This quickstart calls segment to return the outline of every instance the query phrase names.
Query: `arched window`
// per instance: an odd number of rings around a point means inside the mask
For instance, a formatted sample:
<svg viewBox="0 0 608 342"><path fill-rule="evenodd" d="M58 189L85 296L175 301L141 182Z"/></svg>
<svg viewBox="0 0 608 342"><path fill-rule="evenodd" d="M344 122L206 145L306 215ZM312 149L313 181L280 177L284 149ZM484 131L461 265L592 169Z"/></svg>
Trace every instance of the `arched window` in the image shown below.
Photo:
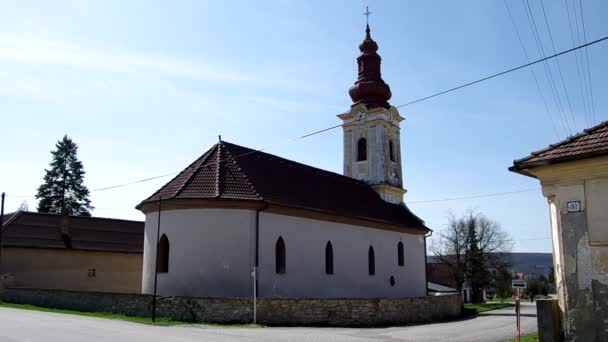
<svg viewBox="0 0 608 342"><path fill-rule="evenodd" d="M389 140L389 157L391 161L395 161L394 154L394 148L392 140Z"/></svg>
<svg viewBox="0 0 608 342"><path fill-rule="evenodd" d="M169 241L166 235L163 234L160 239L158 243L157 250L157 265L156 265L158 273L168 273L169 269L169 258L170 248Z"/></svg>
<svg viewBox="0 0 608 342"><path fill-rule="evenodd" d="M333 257L333 249L332 245L330 241L328 241L325 248L325 270L326 274L333 274L334 272Z"/></svg>
<svg viewBox="0 0 608 342"><path fill-rule="evenodd" d="M358 140L357 147L357 161L363 161L367 160L367 147L366 140L365 138L361 138Z"/></svg>
<svg viewBox="0 0 608 342"><path fill-rule="evenodd" d="M400 241L398 244L398 265L400 266L404 266L404 246L402 242Z"/></svg>
<svg viewBox="0 0 608 342"><path fill-rule="evenodd" d="M374 250L372 246L370 246L368 252L368 271L369 275L374 275L375 273L375 255Z"/></svg>
<svg viewBox="0 0 608 342"><path fill-rule="evenodd" d="M286 250L284 240L280 237L279 237L276 243L275 250L275 261L276 273L279 274L284 274L286 271Z"/></svg>

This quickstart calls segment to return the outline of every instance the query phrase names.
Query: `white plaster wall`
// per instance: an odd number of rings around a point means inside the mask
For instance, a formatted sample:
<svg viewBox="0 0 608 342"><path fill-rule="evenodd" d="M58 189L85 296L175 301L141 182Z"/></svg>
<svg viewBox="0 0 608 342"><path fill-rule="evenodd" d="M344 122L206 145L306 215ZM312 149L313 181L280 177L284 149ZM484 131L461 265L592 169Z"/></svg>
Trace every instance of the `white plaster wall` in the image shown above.
<svg viewBox="0 0 608 342"><path fill-rule="evenodd" d="M370 298L379 297L413 297L426 295L424 236L408 234L357 226L261 212L260 216L259 271L259 294L263 297L353 298L358 297ZM286 247L286 274L275 274L275 244L279 236L283 237ZM325 247L328 240L332 242L334 258L334 275L325 275ZM368 275L368 249L371 244L375 249L376 275ZM398 266L397 245L400 240L404 243L405 257L405 266ZM391 275L395 277L396 284L392 288L388 281Z"/></svg>
<svg viewBox="0 0 608 342"><path fill-rule="evenodd" d="M186 209L165 211L161 215L160 234L166 233L170 243L169 273L158 273L157 293L163 296L230 297L243 297L250 296L252 292L251 274L253 262L253 236L255 220L255 211L238 209ZM144 245L142 292L148 294L153 292L158 212L146 214Z"/></svg>

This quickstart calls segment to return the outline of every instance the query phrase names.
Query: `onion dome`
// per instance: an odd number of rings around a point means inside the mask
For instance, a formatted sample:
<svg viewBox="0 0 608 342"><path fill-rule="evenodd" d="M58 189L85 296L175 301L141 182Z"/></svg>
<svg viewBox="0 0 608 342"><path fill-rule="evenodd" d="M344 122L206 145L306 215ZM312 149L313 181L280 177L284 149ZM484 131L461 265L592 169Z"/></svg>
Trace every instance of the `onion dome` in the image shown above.
<svg viewBox="0 0 608 342"><path fill-rule="evenodd" d="M365 38L359 46L361 53L357 58L358 68L358 78L354 85L350 87L349 94L353 102L353 106L361 103L365 104L368 109L379 107L390 108L388 101L392 96L390 88L381 78L381 57L377 54L378 46L376 42L371 38L369 25L367 25Z"/></svg>

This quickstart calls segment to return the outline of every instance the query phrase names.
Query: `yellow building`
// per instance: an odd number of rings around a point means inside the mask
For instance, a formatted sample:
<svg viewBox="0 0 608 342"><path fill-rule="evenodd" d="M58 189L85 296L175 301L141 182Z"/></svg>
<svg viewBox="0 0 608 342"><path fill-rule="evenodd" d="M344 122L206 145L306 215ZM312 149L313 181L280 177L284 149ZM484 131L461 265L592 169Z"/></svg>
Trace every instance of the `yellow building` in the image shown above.
<svg viewBox="0 0 608 342"><path fill-rule="evenodd" d="M10 287L132 293L141 293L141 283L144 222L90 217L76 217L20 211L6 216L2 228L2 252L0 262L0 275L5 286Z"/></svg>
<svg viewBox="0 0 608 342"><path fill-rule="evenodd" d="M541 183L543 195L547 198L549 204L556 284L558 289L559 305L562 312L562 322L566 340L585 341L608 341L608 120L577 135L538 151L525 158L514 161L511 171L539 179Z"/></svg>

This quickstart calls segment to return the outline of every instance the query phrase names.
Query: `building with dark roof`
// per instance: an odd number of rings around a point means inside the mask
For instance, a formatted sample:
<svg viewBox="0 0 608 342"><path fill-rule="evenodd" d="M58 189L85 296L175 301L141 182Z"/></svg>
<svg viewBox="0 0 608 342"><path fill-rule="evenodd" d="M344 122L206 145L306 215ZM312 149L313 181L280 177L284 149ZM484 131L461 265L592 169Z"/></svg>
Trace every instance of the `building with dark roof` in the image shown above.
<svg viewBox="0 0 608 342"><path fill-rule="evenodd" d="M144 227L144 222L92 217L81 217L53 214L20 211L6 215L2 227L2 255L0 271L6 277L5 281L13 287L91 291L136 293L141 292L141 279Z"/></svg>
<svg viewBox="0 0 608 342"><path fill-rule="evenodd" d="M401 117L397 109L389 104L390 88L381 78L378 47L367 27L357 60L359 67L358 79L349 91L353 102L348 111L338 116L343 121L344 145L344 175L330 172L221 140L166 184L137 206L146 216L142 292L152 293L156 283L159 295L175 295L201 297L251 297L255 288L259 297L334 298L413 297L426 295L425 235L431 231L403 202L400 131Z"/></svg>
<svg viewBox="0 0 608 342"><path fill-rule="evenodd" d="M567 340L608 341L608 280L607 276L608 254L608 120L583 132L515 161L508 170L540 180L543 195L547 198L550 210L554 268L560 308Z"/></svg>

